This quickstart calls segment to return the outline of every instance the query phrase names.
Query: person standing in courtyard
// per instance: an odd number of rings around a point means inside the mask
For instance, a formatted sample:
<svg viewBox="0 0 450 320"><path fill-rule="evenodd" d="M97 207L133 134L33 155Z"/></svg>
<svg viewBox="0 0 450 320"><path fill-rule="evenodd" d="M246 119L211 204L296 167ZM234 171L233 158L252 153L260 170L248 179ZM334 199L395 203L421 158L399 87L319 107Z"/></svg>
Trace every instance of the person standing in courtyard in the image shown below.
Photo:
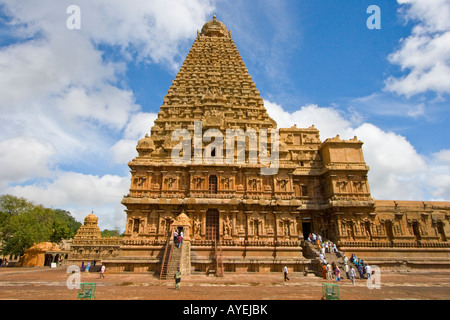
<svg viewBox="0 0 450 320"><path fill-rule="evenodd" d="M345 263L344 268L344 269L346 273L346 278L349 279L350 279L349 274L349 267L347 263Z"/></svg>
<svg viewBox="0 0 450 320"><path fill-rule="evenodd" d="M371 272L371 267L367 264L365 268L366 273L367 277L367 279L371 279L372 271Z"/></svg>
<svg viewBox="0 0 450 320"><path fill-rule="evenodd" d="M104 273L106 268L105 265L102 265L100 272L100 278L104 278Z"/></svg>
<svg viewBox="0 0 450 320"><path fill-rule="evenodd" d="M290 280L288 277L288 270L286 265L283 269L284 275L284 281Z"/></svg>
<svg viewBox="0 0 450 320"><path fill-rule="evenodd" d="M358 266L359 276L360 274L360 279L364 279L364 266L360 263Z"/></svg>
<svg viewBox="0 0 450 320"><path fill-rule="evenodd" d="M328 263L327 266L327 279L331 280L332 278L332 268L331 264Z"/></svg>
<svg viewBox="0 0 450 320"><path fill-rule="evenodd" d="M175 283L175 289L178 290L180 289L181 276L181 272L179 267L178 266L177 270L174 275Z"/></svg>
<svg viewBox="0 0 450 320"><path fill-rule="evenodd" d="M356 273L353 267L353 266L350 268L349 275L353 285L355 285L355 281Z"/></svg>
<svg viewBox="0 0 450 320"><path fill-rule="evenodd" d="M336 281L337 282L341 280L341 275L339 267L336 265L334 272L335 277Z"/></svg>

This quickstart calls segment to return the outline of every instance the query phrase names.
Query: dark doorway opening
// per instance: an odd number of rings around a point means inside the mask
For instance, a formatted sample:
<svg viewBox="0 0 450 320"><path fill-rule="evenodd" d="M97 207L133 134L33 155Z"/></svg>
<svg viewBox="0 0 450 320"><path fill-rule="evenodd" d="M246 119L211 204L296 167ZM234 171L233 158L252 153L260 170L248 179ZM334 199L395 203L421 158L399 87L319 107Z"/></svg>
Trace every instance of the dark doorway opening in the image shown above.
<svg viewBox="0 0 450 320"><path fill-rule="evenodd" d="M388 237L389 241L393 241L394 237L393 230L393 223L391 221L387 221L385 224L387 237Z"/></svg>
<svg viewBox="0 0 450 320"><path fill-rule="evenodd" d="M421 235L420 231L419 222L415 221L412 225L413 229L413 233L416 238L416 240L421 240Z"/></svg>
<svg viewBox="0 0 450 320"><path fill-rule="evenodd" d="M45 257L44 266L51 266L52 260L53 260L53 256L50 254L45 254Z"/></svg>
<svg viewBox="0 0 450 320"><path fill-rule="evenodd" d="M307 222L303 221L302 224L303 234L304 240L307 240L312 231L311 226L311 222L305 221Z"/></svg>
<svg viewBox="0 0 450 320"><path fill-rule="evenodd" d="M219 236L219 214L218 210L214 209L211 209L207 211L206 216L206 240L217 240Z"/></svg>

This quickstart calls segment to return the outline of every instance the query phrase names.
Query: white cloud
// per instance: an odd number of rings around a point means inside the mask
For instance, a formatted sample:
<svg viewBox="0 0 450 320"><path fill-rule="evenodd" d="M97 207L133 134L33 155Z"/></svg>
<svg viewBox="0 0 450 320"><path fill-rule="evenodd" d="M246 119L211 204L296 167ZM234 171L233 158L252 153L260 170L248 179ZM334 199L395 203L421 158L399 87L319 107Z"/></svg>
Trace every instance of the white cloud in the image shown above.
<svg viewBox="0 0 450 320"><path fill-rule="evenodd" d="M323 141L327 138L333 137L339 134L343 135L346 128L350 128L351 123L343 117L339 111L333 108L321 108L316 105L306 105L297 110L292 113L285 111L282 106L266 100L264 103L266 109L269 114L277 123L279 128L285 128L293 126L295 124L300 128L306 128L313 125L319 129L321 138Z"/></svg>
<svg viewBox="0 0 450 320"><path fill-rule="evenodd" d="M400 66L402 71L408 73L401 78L389 77L386 81L386 90L407 96L411 96L417 94L429 91L435 92L439 94L450 93L450 61L448 58L450 55L450 0L397 0L399 4L403 5L401 12L405 20L418 22L413 28L410 36L400 41L400 48L389 56L389 62Z"/></svg>
<svg viewBox="0 0 450 320"><path fill-rule="evenodd" d="M17 137L1 141L0 142L0 169L0 186L5 186L10 182L22 182L36 177L49 176L52 168L50 167L51 158L55 152L54 148L50 145L41 143L33 138Z"/></svg>
<svg viewBox="0 0 450 320"><path fill-rule="evenodd" d="M443 150L439 152L434 154L433 156L436 162L440 163L444 165L450 166L450 150Z"/></svg>
<svg viewBox="0 0 450 320"><path fill-rule="evenodd" d="M212 13L213 8L211 0L137 0L132 3L116 0L81 1L59 0L22 1L0 0L8 37L12 41L0 47L0 125L3 129L0 133L0 163L3 169L0 175L0 192L18 195L49 206L55 206L72 211L80 221L92 210L97 211L100 218L100 224L105 223L111 228L124 224L124 208L120 203L122 196L128 192L130 178L113 175L96 176L85 174L84 170L115 165L113 161L119 161L121 165L134 157L137 140L150 130L154 115L144 113L136 102L133 93L124 82L127 63L158 63L175 70L196 35L196 31ZM69 30L66 26L67 6L77 4L81 10L81 30ZM105 50L111 50L113 54L107 55ZM28 185L19 185L27 180ZM69 167L66 172L59 169Z"/></svg>
<svg viewBox="0 0 450 320"><path fill-rule="evenodd" d="M372 124L347 121L348 115L343 115L332 107L324 108L314 105L305 106L291 113L284 110L281 106L269 101L264 101L269 114L277 123L279 128L291 127L294 123L299 127L308 127L314 123L316 128L320 131L321 141L339 134L342 139L350 139L355 136L363 142L363 151L366 164L370 167L369 176L369 184L372 196L376 199L385 200L415 200L450 199L450 151L444 150L436 154L430 159L418 153L406 138L393 132L386 132Z"/></svg>
<svg viewBox="0 0 450 320"><path fill-rule="evenodd" d="M427 179L427 183L433 186L432 197L436 200L444 200L448 201L450 193L450 150L441 150L440 152L434 153L431 157L430 161L433 165L433 166Z"/></svg>
<svg viewBox="0 0 450 320"><path fill-rule="evenodd" d="M101 177L72 172L60 172L54 180L46 183L11 187L5 191L10 194L24 197L29 200L42 204L49 207L60 208L70 211L78 221L83 222L84 218L92 211L99 217L99 223L101 228L107 228L112 229L117 226L118 227L125 228L124 207L120 204L124 195L128 193L130 177L123 177L112 175L105 175Z"/></svg>
<svg viewBox="0 0 450 320"><path fill-rule="evenodd" d="M404 137L392 132L386 132L371 124L366 123L354 129L354 133L360 140L364 142L363 149L365 160L370 167L369 176L369 181L372 194L376 199L419 200L424 200L425 193L424 189L431 187L425 185L423 179L429 168L425 160Z"/></svg>
<svg viewBox="0 0 450 320"><path fill-rule="evenodd" d="M157 114L153 113L145 113L141 112L134 115L130 120L124 132L124 138L120 140L111 147L111 150L115 160L118 163L126 163L136 157L137 155L136 147L138 140L144 138L146 133L150 135L150 130L154 123L154 121L157 117Z"/></svg>
<svg viewBox="0 0 450 320"><path fill-rule="evenodd" d="M52 37L60 37L58 41L64 41L63 37L78 35L91 40L98 44L105 44L118 47L130 58L136 54L138 59L149 60L158 63L165 63L176 70L179 66L180 53L185 46L190 45L189 40L195 36L197 30L206 21L210 19L214 8L211 0L134 0L132 4L121 0L82 0L76 1L76 5L80 7L81 25L81 30L68 30L66 26L66 20L71 15L66 13L66 8L75 3L69 0L63 0L56 2L52 0L29 1L2 0L14 18L13 23L24 23L28 26L21 25L21 34L28 36L34 33L43 31L45 36ZM79 51L75 42L71 47L76 55Z"/></svg>
<svg viewBox="0 0 450 320"><path fill-rule="evenodd" d="M194 1L184 0L139 0L133 1L133 5L120 0L104 0L84 2L83 6L89 6L82 28L90 29L94 41L120 46L124 50L128 50L130 46L134 47L140 59L150 59L155 62L169 63L176 71L180 65L176 58L180 58L180 49L182 45L187 45L187 40L192 38L205 21L210 20L213 7L210 0L198 0Z"/></svg>
<svg viewBox="0 0 450 320"><path fill-rule="evenodd" d="M154 122L157 117L157 113L149 113L139 112L141 113L134 114L131 118L125 130L124 135L124 139L131 139L137 142L137 140L143 138L146 134L150 134L150 129L154 126Z"/></svg>

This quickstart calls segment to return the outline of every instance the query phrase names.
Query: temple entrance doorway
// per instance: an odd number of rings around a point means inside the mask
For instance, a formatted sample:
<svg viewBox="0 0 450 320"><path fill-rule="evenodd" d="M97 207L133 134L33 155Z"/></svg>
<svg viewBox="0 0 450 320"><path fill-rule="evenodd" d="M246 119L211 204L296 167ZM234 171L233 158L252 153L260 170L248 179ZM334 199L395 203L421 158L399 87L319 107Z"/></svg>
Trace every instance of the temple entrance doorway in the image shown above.
<svg viewBox="0 0 450 320"><path fill-rule="evenodd" d="M311 226L311 222L309 221L303 221L302 224L303 234L304 240L307 240L309 236L310 235L312 230Z"/></svg>
<svg viewBox="0 0 450 320"><path fill-rule="evenodd" d="M392 242L394 238L393 230L393 226L392 221L386 221L385 225L386 229L386 234L388 238L388 240Z"/></svg>
<svg viewBox="0 0 450 320"><path fill-rule="evenodd" d="M219 237L219 213L217 209L209 209L206 214L206 240L217 240Z"/></svg>
<svg viewBox="0 0 450 320"><path fill-rule="evenodd" d="M414 237L415 235L416 240L421 240L421 235L420 231L419 222L415 221L414 221L412 225L413 231Z"/></svg>

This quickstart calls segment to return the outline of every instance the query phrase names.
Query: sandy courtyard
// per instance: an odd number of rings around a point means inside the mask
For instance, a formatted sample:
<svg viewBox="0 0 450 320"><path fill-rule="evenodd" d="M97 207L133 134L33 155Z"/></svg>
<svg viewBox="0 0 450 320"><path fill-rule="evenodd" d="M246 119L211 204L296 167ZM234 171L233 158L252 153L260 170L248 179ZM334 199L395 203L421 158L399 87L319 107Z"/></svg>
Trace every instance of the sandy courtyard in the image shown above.
<svg viewBox="0 0 450 320"><path fill-rule="evenodd" d="M322 283L335 283L335 281L327 281L311 275L305 276L300 273L293 273L289 275L290 281L284 282L282 274L226 274L222 277L199 275L183 276L180 291L174 290L174 280L162 281L150 274L135 274L131 273L117 274L106 273L104 278L100 280L99 273L81 273L81 283L92 282L97 284L96 295L96 300L278 300L320 300L322 296ZM395 273L381 273L380 289L368 289L366 280L357 279L355 286L347 279L340 281L339 286L341 300L450 300L450 273L444 273ZM34 268L0 268L0 299L7 300L77 300L77 290L68 288L67 283L69 276L66 272L66 266L54 269L46 267Z"/></svg>

